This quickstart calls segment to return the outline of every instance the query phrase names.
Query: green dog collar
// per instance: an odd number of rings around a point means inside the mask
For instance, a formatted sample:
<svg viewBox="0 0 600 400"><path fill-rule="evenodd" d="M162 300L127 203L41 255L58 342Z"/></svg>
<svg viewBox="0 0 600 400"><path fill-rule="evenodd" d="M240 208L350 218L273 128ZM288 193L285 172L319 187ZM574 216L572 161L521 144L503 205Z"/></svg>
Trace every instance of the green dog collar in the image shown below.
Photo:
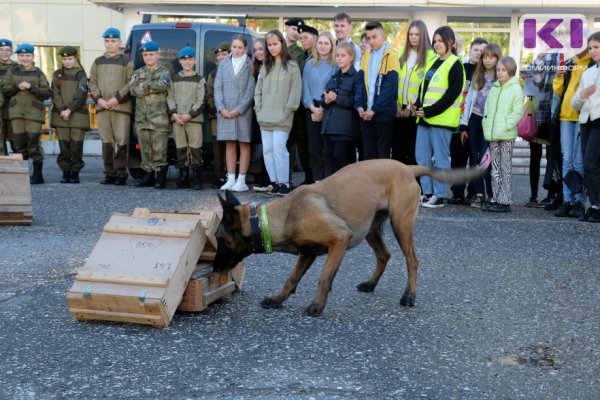
<svg viewBox="0 0 600 400"><path fill-rule="evenodd" d="M262 234L263 244L266 253L271 253L272 251L271 233L268 219L266 205L263 204L260 208L260 222Z"/></svg>

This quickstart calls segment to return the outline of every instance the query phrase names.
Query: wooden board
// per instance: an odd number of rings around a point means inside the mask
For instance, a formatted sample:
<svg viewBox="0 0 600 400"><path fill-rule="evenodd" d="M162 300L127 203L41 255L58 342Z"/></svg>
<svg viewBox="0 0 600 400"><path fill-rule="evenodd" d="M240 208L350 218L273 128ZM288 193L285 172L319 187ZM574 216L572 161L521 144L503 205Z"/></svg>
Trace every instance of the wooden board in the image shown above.
<svg viewBox="0 0 600 400"><path fill-rule="evenodd" d="M231 294L236 290L236 284L232 279L232 271L221 273L213 272L212 267L208 264L200 264L202 265L194 274L188 285L178 309L179 311L190 312L199 312L205 310L210 304ZM243 263L239 263L235 268L244 268Z"/></svg>
<svg viewBox="0 0 600 400"><path fill-rule="evenodd" d="M182 298L184 292L207 240L201 223L196 219L171 218L167 213L157 217L149 217L113 215L105 227L99 240L85 264L76 277L67 298L71 314L78 320L104 320L147 324L159 327L168 326Z"/></svg>
<svg viewBox="0 0 600 400"><path fill-rule="evenodd" d="M32 199L29 178L28 162L22 158L21 153L9 156L0 156L0 225L32 225L33 217Z"/></svg>
<svg viewBox="0 0 600 400"><path fill-rule="evenodd" d="M159 217L167 215L171 218L189 219L200 220L204 228L207 239L207 242L199 260L200 262L209 261L215 261L217 245L216 234L220 221L219 213L215 211L183 212L156 211L152 211L147 208L136 208L131 216L150 217Z"/></svg>

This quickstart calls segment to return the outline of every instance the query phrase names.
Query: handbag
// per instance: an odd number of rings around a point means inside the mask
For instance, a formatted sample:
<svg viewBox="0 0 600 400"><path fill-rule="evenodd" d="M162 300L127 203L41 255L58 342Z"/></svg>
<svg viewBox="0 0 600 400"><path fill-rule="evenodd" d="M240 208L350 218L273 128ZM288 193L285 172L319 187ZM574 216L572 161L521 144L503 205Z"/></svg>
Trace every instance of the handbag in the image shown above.
<svg viewBox="0 0 600 400"><path fill-rule="evenodd" d="M529 98L527 97L525 101L525 112L523 116L519 122L517 126L517 132L519 137L527 141L531 141L535 139L537 135L537 124L535 118L535 113L534 109L533 104Z"/></svg>

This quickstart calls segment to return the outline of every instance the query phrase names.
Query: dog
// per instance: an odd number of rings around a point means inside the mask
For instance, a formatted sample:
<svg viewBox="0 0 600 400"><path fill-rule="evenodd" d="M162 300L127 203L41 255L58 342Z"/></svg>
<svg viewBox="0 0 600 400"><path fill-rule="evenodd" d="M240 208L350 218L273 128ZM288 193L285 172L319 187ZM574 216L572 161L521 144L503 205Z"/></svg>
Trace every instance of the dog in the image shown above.
<svg viewBox="0 0 600 400"><path fill-rule="evenodd" d="M416 178L426 176L451 184L463 183L480 177L485 171L477 169L436 170L421 166L409 166L389 158L363 161L346 166L331 176L317 183L298 187L285 197L259 206L253 204L243 204L229 191L225 191L225 198L218 194L223 210L223 217L216 233L218 245L213 270L221 272L229 270L250 254L276 251L300 255L294 267L281 290L273 296L265 297L261 304L262 308L277 308L294 292L299 281L318 256L328 254L318 284L317 294L305 311L308 316L319 316L324 309L331 286L346 250L356 246L365 238L375 253L376 261L375 270L367 281L360 283L356 288L362 292L374 291L390 257L390 253L383 240L383 224L389 217L394 234L406 259L408 275L406 288L399 304L404 307L413 307L415 303L418 261L414 246L414 227L421 198L420 187Z"/></svg>

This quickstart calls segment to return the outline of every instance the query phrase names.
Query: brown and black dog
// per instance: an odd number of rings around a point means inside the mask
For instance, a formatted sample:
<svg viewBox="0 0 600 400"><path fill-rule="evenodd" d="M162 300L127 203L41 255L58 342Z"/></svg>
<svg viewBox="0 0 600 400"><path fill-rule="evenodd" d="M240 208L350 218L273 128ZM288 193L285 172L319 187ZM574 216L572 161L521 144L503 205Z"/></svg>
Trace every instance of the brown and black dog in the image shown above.
<svg viewBox="0 0 600 400"><path fill-rule="evenodd" d="M462 183L480 176L483 172L477 169L437 170L419 166L408 166L394 160L380 159L359 162L346 167L324 180L314 184L301 186L282 199L269 202L259 207L258 216L255 204L241 204L231 192L226 191L224 199L219 195L223 210L223 218L216 234L218 245L214 267L217 272L231 269L241 260L252 253L263 252L272 244L272 251L298 254L299 257L282 290L273 296L264 298L261 304L263 308L275 308L281 305L295 290L298 283L318 255L328 254L319 282L316 296L305 312L308 316L319 316L323 311L332 283L346 250L357 245L365 238L375 252L376 266L370 279L358 285L358 291L373 292L391 255L383 240L383 224L388 218L407 262L408 278L405 291L400 301L400 305L412 307L415 303L418 262L414 246L414 227L420 201L420 188L415 177L426 176L449 183ZM259 217L263 207L266 211L266 219ZM264 234L267 229L270 233L270 243Z"/></svg>

